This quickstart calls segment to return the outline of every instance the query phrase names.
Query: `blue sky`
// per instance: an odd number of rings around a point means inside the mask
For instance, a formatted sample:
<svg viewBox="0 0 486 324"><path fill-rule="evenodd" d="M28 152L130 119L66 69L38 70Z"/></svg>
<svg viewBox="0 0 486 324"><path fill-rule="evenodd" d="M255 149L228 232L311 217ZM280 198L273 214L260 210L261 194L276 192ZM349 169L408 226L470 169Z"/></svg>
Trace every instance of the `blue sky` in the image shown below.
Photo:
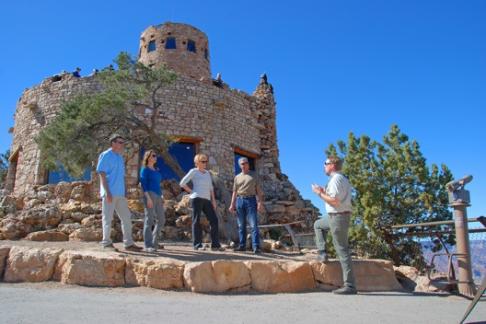
<svg viewBox="0 0 486 324"><path fill-rule="evenodd" d="M251 93L257 85L260 73L265 72L274 86L277 104L277 127L282 168L305 198L313 200L319 208L323 207L310 190L311 182L325 183L326 179L322 172L323 151L329 144L346 138L350 131L380 140L394 122L402 131L419 142L428 163L446 163L457 177L473 173L474 179L470 186L472 202L468 216L486 215L486 152L485 148L486 104L486 1L369 0L299 1L142 1L139 8L134 1L27 1L17 0L0 3L0 153L10 146L11 138L7 131L12 125L16 102L24 88L40 83L43 78L64 70L74 70L78 65L86 75L94 68L101 68L109 64L121 50L137 54L139 34L150 25L171 21L191 24L205 32L209 36L212 73L221 72L223 79L233 87Z"/></svg>

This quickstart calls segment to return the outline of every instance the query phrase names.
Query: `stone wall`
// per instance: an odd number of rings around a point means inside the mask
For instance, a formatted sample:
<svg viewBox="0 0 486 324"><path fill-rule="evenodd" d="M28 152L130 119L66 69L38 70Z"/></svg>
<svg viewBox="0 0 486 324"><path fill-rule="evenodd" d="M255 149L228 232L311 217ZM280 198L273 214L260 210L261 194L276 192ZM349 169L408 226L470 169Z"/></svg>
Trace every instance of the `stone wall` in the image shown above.
<svg viewBox="0 0 486 324"><path fill-rule="evenodd" d="M179 75L177 80L172 84L167 86L159 92L160 100L163 104L163 109L157 121L157 128L160 132L171 135L194 139L199 142L199 151L207 154L211 157L209 167L218 174L225 181L232 181L234 174L234 148L238 147L257 156L261 154L260 147L260 138L259 134L261 125L258 121L258 108L256 98L239 91L226 89L209 84L200 82L184 76ZM131 172L129 176L129 184L137 183L137 172ZM143 119L146 114L148 122L152 111L140 111L138 116ZM132 161L131 166L134 171L137 161Z"/></svg>
<svg viewBox="0 0 486 324"><path fill-rule="evenodd" d="M40 152L34 138L39 134L40 130L48 124L58 113L63 102L71 98L77 94L94 92L98 87L97 83L93 77L77 78L68 73L60 75L46 78L42 83L24 91L17 103L16 110L14 117L15 121L13 135L13 142L11 146L12 158L11 156L12 166L9 170L8 178L6 183L7 187L17 195L24 195L31 189L33 185L45 184L47 180L47 172L42 168L40 158Z"/></svg>
<svg viewBox="0 0 486 324"><path fill-rule="evenodd" d="M317 212L308 201L303 201L299 194L280 169L276 139L275 118L276 113L272 87L263 77L252 96L239 91L200 82L179 74L178 80L160 91L160 99L165 105L157 123L158 130L166 134L199 140L199 151L210 155L210 168L221 180L225 188L230 191L234 174L234 155L236 148L257 156L256 167L262 180L268 214L272 222L280 222L315 219ZM55 117L63 102L80 93L96 92L99 87L94 77L77 78L65 73L59 81L53 82L52 78L45 79L40 85L25 91L18 103L15 117L14 138L11 150L16 157L14 163L17 167L9 173L9 183L15 195L25 195L36 185L46 184L47 172L42 167L40 161L40 153L34 139L41 129ZM137 187L140 162L137 156L127 162L127 183L129 188ZM138 111L141 118L148 112Z"/></svg>

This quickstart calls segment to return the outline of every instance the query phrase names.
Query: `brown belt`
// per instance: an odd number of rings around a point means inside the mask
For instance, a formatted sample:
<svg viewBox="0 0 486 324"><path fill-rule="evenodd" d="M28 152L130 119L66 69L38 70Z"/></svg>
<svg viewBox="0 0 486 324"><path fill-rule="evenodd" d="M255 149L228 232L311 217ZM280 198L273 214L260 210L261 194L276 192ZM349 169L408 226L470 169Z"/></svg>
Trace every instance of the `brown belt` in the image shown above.
<svg viewBox="0 0 486 324"><path fill-rule="evenodd" d="M241 198L246 199L256 197L256 195L251 195L247 196L237 195L237 198Z"/></svg>

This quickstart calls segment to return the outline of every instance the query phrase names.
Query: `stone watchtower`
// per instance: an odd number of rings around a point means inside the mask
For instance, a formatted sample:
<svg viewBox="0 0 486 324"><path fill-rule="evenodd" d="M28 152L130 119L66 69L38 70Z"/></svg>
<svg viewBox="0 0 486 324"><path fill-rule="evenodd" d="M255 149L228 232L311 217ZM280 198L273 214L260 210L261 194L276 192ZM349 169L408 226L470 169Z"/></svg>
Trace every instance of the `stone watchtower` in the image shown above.
<svg viewBox="0 0 486 324"><path fill-rule="evenodd" d="M247 157L252 167L258 174L264 192L266 212L259 216L262 223L285 223L300 220L314 220L319 213L310 202L304 199L280 168L276 123L276 105L273 88L266 75L262 75L254 92L250 94L229 87L219 73L214 80L211 76L207 35L194 27L186 24L168 22L160 25L148 27L141 35L138 60L147 66L156 67L165 65L177 74L177 78L154 95L164 108L155 120L155 131L178 139L171 153L186 172L193 167L194 154L205 153L209 156L209 166L218 189L216 194L219 201L220 228L224 237L236 237L236 219L227 211L234 175L240 172L237 162L240 157ZM62 109L62 104L80 94L95 94L101 90L97 74L87 76L71 73L62 73L44 79L41 83L25 90L17 103L9 170L5 188L15 196L32 201L28 206L40 203L49 204L44 195L56 196L73 179L66 174L57 170L46 170L42 163L42 155L35 139L41 130L52 122ZM190 217L184 196L179 194L180 188L174 184L174 177L168 167L161 164L160 168L165 181L163 186L174 190L164 190L167 220L165 229L167 237L173 239L187 238L190 234L187 221ZM139 171L141 167L140 154L126 155L126 181L133 212L139 204ZM88 166L86 174L82 179L92 188L97 188L92 167ZM5 236L11 238L23 238L28 231L18 231ZM65 195L66 201L79 198L76 190L70 195ZM12 227L3 229L0 222L0 237ZM143 147L133 147L134 152L141 152ZM148 118L145 114L140 114L140 118Z"/></svg>
<svg viewBox="0 0 486 324"><path fill-rule="evenodd" d="M165 63L171 69L178 73L185 75L197 80L204 81L210 81L211 77L208 44L208 39L205 33L192 26L185 24L168 22L163 24L149 27L141 34L139 52L139 61L148 66L157 66Z"/></svg>

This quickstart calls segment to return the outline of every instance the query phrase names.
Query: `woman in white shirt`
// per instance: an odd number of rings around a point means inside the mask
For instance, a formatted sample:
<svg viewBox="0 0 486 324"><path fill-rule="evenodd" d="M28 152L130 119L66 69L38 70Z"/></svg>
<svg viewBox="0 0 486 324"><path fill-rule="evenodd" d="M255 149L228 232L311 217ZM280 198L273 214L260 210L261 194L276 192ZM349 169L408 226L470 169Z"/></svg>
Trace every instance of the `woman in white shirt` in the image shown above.
<svg viewBox="0 0 486 324"><path fill-rule="evenodd" d="M208 161L208 156L204 154L197 154L194 158L195 166L197 166L189 171L180 182L180 186L187 192L190 194L192 209L193 209L192 218L192 228L193 246L195 250L202 248L202 231L200 221L201 213L204 212L210 224L211 248L213 250L220 251L224 250L219 243L218 224L218 219L215 212L216 204L211 176L207 169ZM192 181L192 190L188 185L189 181Z"/></svg>

